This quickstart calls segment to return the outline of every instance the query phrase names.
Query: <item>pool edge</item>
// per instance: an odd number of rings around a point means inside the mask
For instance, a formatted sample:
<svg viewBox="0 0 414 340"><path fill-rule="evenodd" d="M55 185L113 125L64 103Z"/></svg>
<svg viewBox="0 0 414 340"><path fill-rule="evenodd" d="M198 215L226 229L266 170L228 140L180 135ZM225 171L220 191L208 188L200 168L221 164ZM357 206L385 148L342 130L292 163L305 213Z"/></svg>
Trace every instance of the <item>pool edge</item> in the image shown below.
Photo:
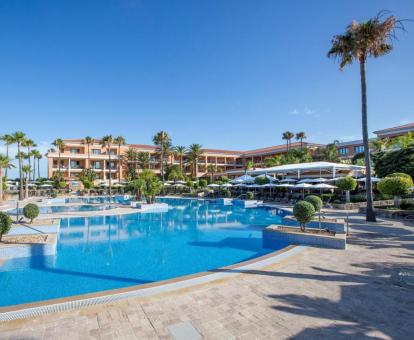
<svg viewBox="0 0 414 340"><path fill-rule="evenodd" d="M123 300L128 298L148 296L175 291L181 289L195 286L238 275L244 270L249 270L264 267L281 261L299 253L304 250L307 246L297 245L290 245L282 249L260 257L217 269L188 275L166 280L141 285L137 285L98 292L48 300L37 302L4 307L0 307L0 322L4 322L21 319L39 316L55 312L58 312ZM237 272L231 271L235 269L239 270Z"/></svg>

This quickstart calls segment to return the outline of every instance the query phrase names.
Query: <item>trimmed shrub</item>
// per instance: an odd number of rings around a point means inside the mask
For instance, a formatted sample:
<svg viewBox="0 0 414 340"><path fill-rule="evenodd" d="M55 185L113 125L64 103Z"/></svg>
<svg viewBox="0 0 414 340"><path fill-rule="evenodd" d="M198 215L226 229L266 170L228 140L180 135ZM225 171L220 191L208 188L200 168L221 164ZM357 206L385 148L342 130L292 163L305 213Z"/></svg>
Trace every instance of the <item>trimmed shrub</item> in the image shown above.
<svg viewBox="0 0 414 340"><path fill-rule="evenodd" d="M255 184L260 185L264 185L269 183L270 182L268 178L263 176L257 176L256 178L255 176L254 182Z"/></svg>
<svg viewBox="0 0 414 340"><path fill-rule="evenodd" d="M336 181L336 186L340 189L344 191L351 191L355 189L357 185L357 181L352 177L348 176L341 178Z"/></svg>
<svg viewBox="0 0 414 340"><path fill-rule="evenodd" d="M405 177L384 177L378 184L378 189L382 194L396 196L401 196L409 194L409 190L412 185L412 180L409 179Z"/></svg>
<svg viewBox="0 0 414 340"><path fill-rule="evenodd" d="M3 235L7 234L10 230L13 222L9 215L3 212L0 212L0 242L1 240Z"/></svg>
<svg viewBox="0 0 414 340"><path fill-rule="evenodd" d="M293 210L293 214L297 221L300 223L302 232L303 231L305 231L306 224L312 220L315 214L315 210L314 206L310 203L306 201L299 201L294 205Z"/></svg>
<svg viewBox="0 0 414 340"><path fill-rule="evenodd" d="M56 198L58 195L58 191L55 189L53 189L51 193L51 197L54 198Z"/></svg>
<svg viewBox="0 0 414 340"><path fill-rule="evenodd" d="M395 172L395 173L390 174L385 177L399 177L406 178L412 181L412 177L408 174L399 172Z"/></svg>
<svg viewBox="0 0 414 340"><path fill-rule="evenodd" d="M34 219L38 217L39 213L39 209L37 205L33 203L28 203L23 209L23 214L26 218L30 219L30 223L32 223Z"/></svg>
<svg viewBox="0 0 414 340"><path fill-rule="evenodd" d="M227 189L223 191L225 199L226 198L231 198L231 191Z"/></svg>
<svg viewBox="0 0 414 340"><path fill-rule="evenodd" d="M305 198L305 201L311 203L316 211L320 211L323 205L323 203L320 197L315 195L310 195Z"/></svg>
<svg viewBox="0 0 414 340"><path fill-rule="evenodd" d="M404 200L402 200L400 204L400 208L404 210L414 210L414 201Z"/></svg>
<svg viewBox="0 0 414 340"><path fill-rule="evenodd" d="M200 179L199 182L199 186L200 188L204 188L207 187L207 180L203 179Z"/></svg>
<svg viewBox="0 0 414 340"><path fill-rule="evenodd" d="M254 193L249 191L246 193L246 198L247 200L251 200L254 199Z"/></svg>

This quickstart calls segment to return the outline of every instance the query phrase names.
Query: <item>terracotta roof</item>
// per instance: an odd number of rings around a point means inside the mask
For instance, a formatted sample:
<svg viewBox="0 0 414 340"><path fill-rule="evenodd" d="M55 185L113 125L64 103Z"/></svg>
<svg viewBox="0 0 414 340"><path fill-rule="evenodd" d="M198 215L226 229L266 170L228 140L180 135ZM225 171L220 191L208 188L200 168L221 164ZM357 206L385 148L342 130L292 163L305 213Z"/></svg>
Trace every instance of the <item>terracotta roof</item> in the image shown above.
<svg viewBox="0 0 414 340"><path fill-rule="evenodd" d="M286 151L286 146L287 145L284 144L280 145L262 148L250 150L243 153L241 157L246 157L258 155L262 155ZM323 146L322 144L318 144L312 143L303 142L303 146L308 147L314 147ZM293 148L298 148L302 145L301 144L300 142L293 142L290 147Z"/></svg>
<svg viewBox="0 0 414 340"><path fill-rule="evenodd" d="M242 151L224 150L222 149L212 149L204 148L201 150L205 153L221 154L232 155L239 155L239 156L244 152Z"/></svg>
<svg viewBox="0 0 414 340"><path fill-rule="evenodd" d="M414 129L414 123L410 123L408 124L402 125L385 129L381 130L374 131L375 134L381 134L389 132L396 131L403 129L410 129L410 128Z"/></svg>

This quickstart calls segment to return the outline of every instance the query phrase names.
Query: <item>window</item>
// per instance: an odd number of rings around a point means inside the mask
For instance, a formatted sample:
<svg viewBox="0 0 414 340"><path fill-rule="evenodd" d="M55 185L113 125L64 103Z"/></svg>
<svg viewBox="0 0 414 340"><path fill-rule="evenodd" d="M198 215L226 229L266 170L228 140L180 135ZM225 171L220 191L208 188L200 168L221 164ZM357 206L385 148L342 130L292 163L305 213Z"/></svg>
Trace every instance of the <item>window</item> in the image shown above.
<svg viewBox="0 0 414 340"><path fill-rule="evenodd" d="M78 169L80 168L80 164L79 161L76 161L72 160L71 159L70 164L71 169Z"/></svg>
<svg viewBox="0 0 414 340"><path fill-rule="evenodd" d="M355 146L354 148L354 152L356 153L360 153L364 152L364 146L362 145L358 145L360 146Z"/></svg>
<svg viewBox="0 0 414 340"><path fill-rule="evenodd" d="M338 151L340 155L348 155L349 151L350 150L346 147L340 147Z"/></svg>
<svg viewBox="0 0 414 340"><path fill-rule="evenodd" d="M114 150L109 150L108 154L112 155L116 155L116 151Z"/></svg>
<svg viewBox="0 0 414 340"><path fill-rule="evenodd" d="M99 149L92 149L92 154L96 155L100 155L101 154L101 150Z"/></svg>
<svg viewBox="0 0 414 340"><path fill-rule="evenodd" d="M76 148L71 148L70 151L71 154L79 154L80 153L80 149Z"/></svg>
<svg viewBox="0 0 414 340"><path fill-rule="evenodd" d="M101 162L97 161L93 163L92 164L92 168L97 169L101 169Z"/></svg>

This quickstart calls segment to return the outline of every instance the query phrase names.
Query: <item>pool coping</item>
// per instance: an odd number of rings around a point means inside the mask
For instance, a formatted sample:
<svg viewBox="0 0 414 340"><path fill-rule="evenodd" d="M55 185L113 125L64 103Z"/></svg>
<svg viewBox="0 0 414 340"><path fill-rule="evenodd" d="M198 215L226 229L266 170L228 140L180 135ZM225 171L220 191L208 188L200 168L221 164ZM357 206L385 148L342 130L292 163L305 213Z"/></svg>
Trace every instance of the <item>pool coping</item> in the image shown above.
<svg viewBox="0 0 414 340"><path fill-rule="evenodd" d="M5 322L20 319L39 316L51 313L75 309L101 304L109 303L134 297L141 297L170 292L236 276L241 274L246 271L267 266L272 264L277 263L301 252L308 247L301 245L288 245L282 249L262 256L235 264L203 272L183 276L176 278L139 285L137 285L98 292L53 299L37 302L21 304L12 306L0 307L0 322ZM237 269L236 273L233 269Z"/></svg>

